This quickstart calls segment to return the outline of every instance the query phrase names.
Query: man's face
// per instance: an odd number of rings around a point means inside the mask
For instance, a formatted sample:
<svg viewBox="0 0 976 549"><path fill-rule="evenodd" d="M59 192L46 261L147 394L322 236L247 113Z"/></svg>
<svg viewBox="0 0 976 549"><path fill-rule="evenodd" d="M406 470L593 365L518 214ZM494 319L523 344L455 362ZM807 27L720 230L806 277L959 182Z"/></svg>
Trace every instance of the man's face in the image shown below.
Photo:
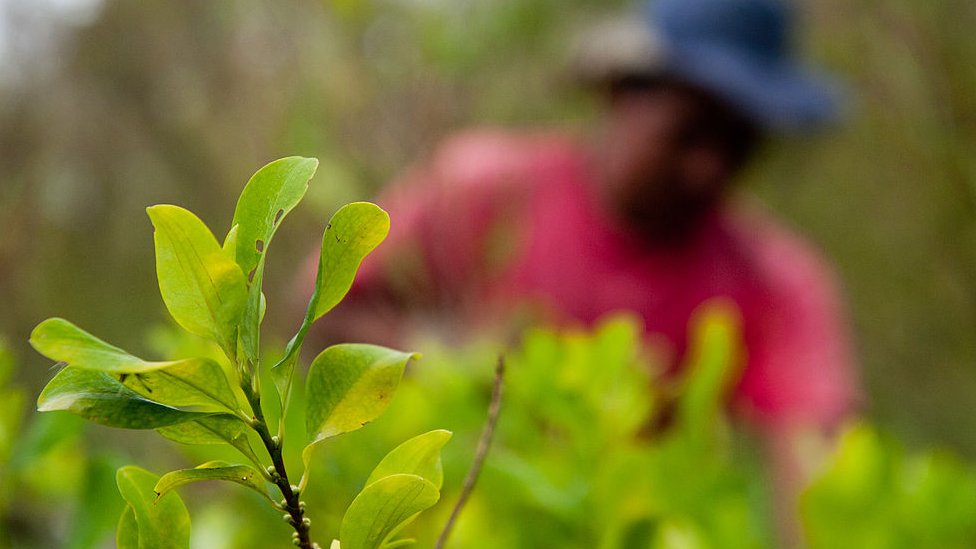
<svg viewBox="0 0 976 549"><path fill-rule="evenodd" d="M709 104L698 95L681 87L662 85L653 87L624 88L613 92L597 149L597 160L603 185L602 193L606 203L621 220L653 238L671 236L687 231L724 189L731 175L725 156L716 144L700 139L702 125L707 123Z"/></svg>

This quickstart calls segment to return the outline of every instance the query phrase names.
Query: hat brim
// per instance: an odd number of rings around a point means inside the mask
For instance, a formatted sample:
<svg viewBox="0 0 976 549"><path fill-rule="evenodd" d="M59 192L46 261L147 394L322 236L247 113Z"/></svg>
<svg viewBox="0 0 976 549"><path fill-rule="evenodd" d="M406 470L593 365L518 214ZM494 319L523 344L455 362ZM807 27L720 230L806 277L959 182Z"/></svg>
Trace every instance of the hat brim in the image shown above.
<svg viewBox="0 0 976 549"><path fill-rule="evenodd" d="M660 59L660 69L717 96L763 127L778 130L808 130L836 122L840 116L839 86L827 76L801 67L752 58L719 46L698 43L692 47L666 47L666 53Z"/></svg>
<svg viewBox="0 0 976 549"><path fill-rule="evenodd" d="M591 83L600 83L631 76L673 76L717 97L763 128L779 131L807 131L836 122L841 118L840 86L830 77L802 67L758 59L721 45L701 44L678 46L632 20L621 19L604 25L582 42L576 61L575 72L581 80Z"/></svg>

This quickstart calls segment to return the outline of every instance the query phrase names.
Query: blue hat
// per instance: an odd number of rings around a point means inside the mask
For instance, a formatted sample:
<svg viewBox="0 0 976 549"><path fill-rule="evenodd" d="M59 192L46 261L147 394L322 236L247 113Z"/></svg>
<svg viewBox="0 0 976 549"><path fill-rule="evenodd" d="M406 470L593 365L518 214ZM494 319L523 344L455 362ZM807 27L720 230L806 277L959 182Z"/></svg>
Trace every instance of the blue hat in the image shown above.
<svg viewBox="0 0 976 549"><path fill-rule="evenodd" d="M763 127L778 130L803 130L834 121L838 116L837 90L830 78L798 65L792 45L793 14L786 2L774 0L659 0L646 3L638 24L631 20L630 30L641 34L623 38L626 47L613 46L597 55L606 63L617 63L617 66L603 66L603 72L611 74L653 73L671 75L711 93Z"/></svg>

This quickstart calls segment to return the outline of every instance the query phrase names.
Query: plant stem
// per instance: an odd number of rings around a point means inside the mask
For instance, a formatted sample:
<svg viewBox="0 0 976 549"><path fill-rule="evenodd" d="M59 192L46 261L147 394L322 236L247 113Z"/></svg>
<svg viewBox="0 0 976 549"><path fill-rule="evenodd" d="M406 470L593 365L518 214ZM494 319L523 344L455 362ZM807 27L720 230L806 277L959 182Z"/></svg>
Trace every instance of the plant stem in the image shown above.
<svg viewBox="0 0 976 549"><path fill-rule="evenodd" d="M460 514L468 499L473 491L491 444L500 411L502 398L505 367L504 356L499 356L496 368L492 394L486 421L479 439L473 463L466 476L462 490L449 518L442 531L433 549L442 549L446 543Z"/></svg>
<svg viewBox="0 0 976 549"><path fill-rule="evenodd" d="M264 444L272 461L274 471L271 475L272 481L279 489L284 499L281 503L281 507L290 515L289 522L295 530L293 537L296 545L302 549L318 549L319 546L311 541L309 535L310 522L304 516L304 503L300 501L300 492L292 486L288 478L282 454L280 439L271 435L264 415L259 395L254 388L249 380L244 380L241 385L254 413L252 425Z"/></svg>

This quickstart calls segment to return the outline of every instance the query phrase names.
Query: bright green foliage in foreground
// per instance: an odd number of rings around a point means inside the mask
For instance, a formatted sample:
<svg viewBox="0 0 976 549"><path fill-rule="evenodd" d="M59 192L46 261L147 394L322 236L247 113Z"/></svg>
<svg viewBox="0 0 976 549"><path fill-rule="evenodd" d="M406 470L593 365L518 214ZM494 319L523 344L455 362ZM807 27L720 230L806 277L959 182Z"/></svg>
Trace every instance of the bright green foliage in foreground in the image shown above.
<svg viewBox="0 0 976 549"><path fill-rule="evenodd" d="M592 331L531 329L509 355L506 396L494 444L479 482L450 546L468 549L550 547L571 549L774 548L767 479L747 437L727 424L720 404L734 375L728 370L736 353L734 316L723 308L698 317L688 374L659 384L640 350L641 329L627 318L608 319ZM491 385L489 372L497 345L447 351L432 346L400 386L388 410L371 428L328 440L327 448L310 455L313 469L331 473L324 483L312 481L302 493L322 530L340 533L342 549L361 546L396 530L429 546L438 533L433 521L421 521L399 531L393 525L412 511L426 507L443 484L456 490L470 461ZM976 547L976 468L944 453L907 453L899 444L862 424L848 430L801 500L804 531L812 549L844 547L958 549ZM78 451L79 424L57 425L74 417L45 415L24 435L15 460L32 464L0 467L0 504L11 505L11 495L74 487L58 496L79 498L65 542L73 549L94 549L107 529L119 523L118 537L139 535L135 512L113 505L113 465ZM194 540L207 549L260 549L283 546L280 519L255 503L254 490L268 486L252 466L210 461L215 448L189 444L180 448L204 465L163 475L152 488L161 492L209 477L244 484L249 489L221 491L220 504L194 508ZM227 413L159 429L167 437L195 442L223 440L215 432L238 438L251 429ZM428 430L441 424L458 433L459 444L446 445L451 433L435 429L385 452L407 432ZM287 436L298 438L306 432L305 416L289 414ZM647 413L661 420L667 402L672 418L666 427L648 429ZM372 501L382 499L402 505L398 512L374 513ZM301 448L292 447L286 462L300 462ZM302 407L307 391L296 389L294 406ZM193 340L171 340L186 353ZM440 506L429 511L444 519L448 510Z"/></svg>
<svg viewBox="0 0 976 549"><path fill-rule="evenodd" d="M609 319L591 330L530 329L509 356L505 398L493 448L451 546L468 549L557 547L565 549L700 549L775 548L770 483L752 435L727 423L723 404L736 377L737 331L734 315L721 306L696 317L689 361L681 376L658 382L641 351L641 328L627 317ZM801 499L804 533L814 549L865 547L877 549L976 547L976 467L936 452L910 454L862 424L849 429ZM425 429L436 422L458 433L461 443L444 449L447 486L457 486L471 455L468 437L480 425L491 380L487 378L495 346L440 351L426 344L425 358L405 381L387 415L369 435L394 439L400 432ZM351 444L324 456L328 466L354 478L363 474ZM421 542L433 539L437 532L429 529L415 533ZM657 419L658 429L649 428L648 414ZM355 486L335 487L351 493Z"/></svg>
<svg viewBox="0 0 976 549"><path fill-rule="evenodd" d="M337 305L349 290L362 260L384 239L389 229L388 215L372 203L352 203L336 212L323 236L318 277L305 320L273 368L281 410L276 436L265 416L261 381L264 371L259 334L266 304L261 289L268 247L283 218L302 198L318 165L315 159L292 157L272 162L253 175L241 195L232 224L222 245L198 216L177 206L159 205L147 209L155 231L156 271L164 304L177 324L190 333L208 339L220 352L172 361L147 361L101 340L64 319L51 318L36 326L30 341L37 351L63 366L38 397L39 411L64 410L108 427L158 430L163 436L185 444L222 444L237 451L250 465L216 461L158 476L130 465L119 469L116 482L127 505L118 524L117 543L121 549L186 548L190 539L190 518L174 488L202 480L220 480L240 484L263 495L277 511L284 512L298 546L312 549L302 493L308 481L308 468L297 486L288 478L282 448L296 361L310 325ZM382 414L387 409L408 362L418 355L371 345L339 344L324 350L312 363L304 395L307 430L305 463L316 442L358 429ZM442 480L439 451L451 434L435 431L407 442L385 458L347 510L339 534L343 549L375 549L402 544L391 537L417 514L438 502ZM253 448L258 442L263 449L263 460ZM280 498L268 490L273 484Z"/></svg>
<svg viewBox="0 0 976 549"><path fill-rule="evenodd" d="M534 329L526 333L521 346L509 359L506 399L494 446L481 481L457 535L459 547L560 548L648 548L697 547L749 548L772 546L768 516L754 460L739 446L723 416L724 404L741 365L736 316L732 310L719 302L693 320L693 352L679 378L660 379L641 352L642 329L627 318L610 319L592 332ZM451 397L459 390L433 387L431 383L461 383L445 372L431 373L429 355L415 381L425 386L415 394L414 406L425 399L444 419L472 414L456 407L469 406ZM458 433L466 428L449 424Z"/></svg>
<svg viewBox="0 0 976 549"><path fill-rule="evenodd" d="M871 547L897 549L932 548L959 549L976 547L976 469L945 453L933 452L909 456L898 443L880 435L867 426L859 425L846 432L839 448L821 477L810 486L801 503L811 549L826 549L838 547Z"/></svg>

